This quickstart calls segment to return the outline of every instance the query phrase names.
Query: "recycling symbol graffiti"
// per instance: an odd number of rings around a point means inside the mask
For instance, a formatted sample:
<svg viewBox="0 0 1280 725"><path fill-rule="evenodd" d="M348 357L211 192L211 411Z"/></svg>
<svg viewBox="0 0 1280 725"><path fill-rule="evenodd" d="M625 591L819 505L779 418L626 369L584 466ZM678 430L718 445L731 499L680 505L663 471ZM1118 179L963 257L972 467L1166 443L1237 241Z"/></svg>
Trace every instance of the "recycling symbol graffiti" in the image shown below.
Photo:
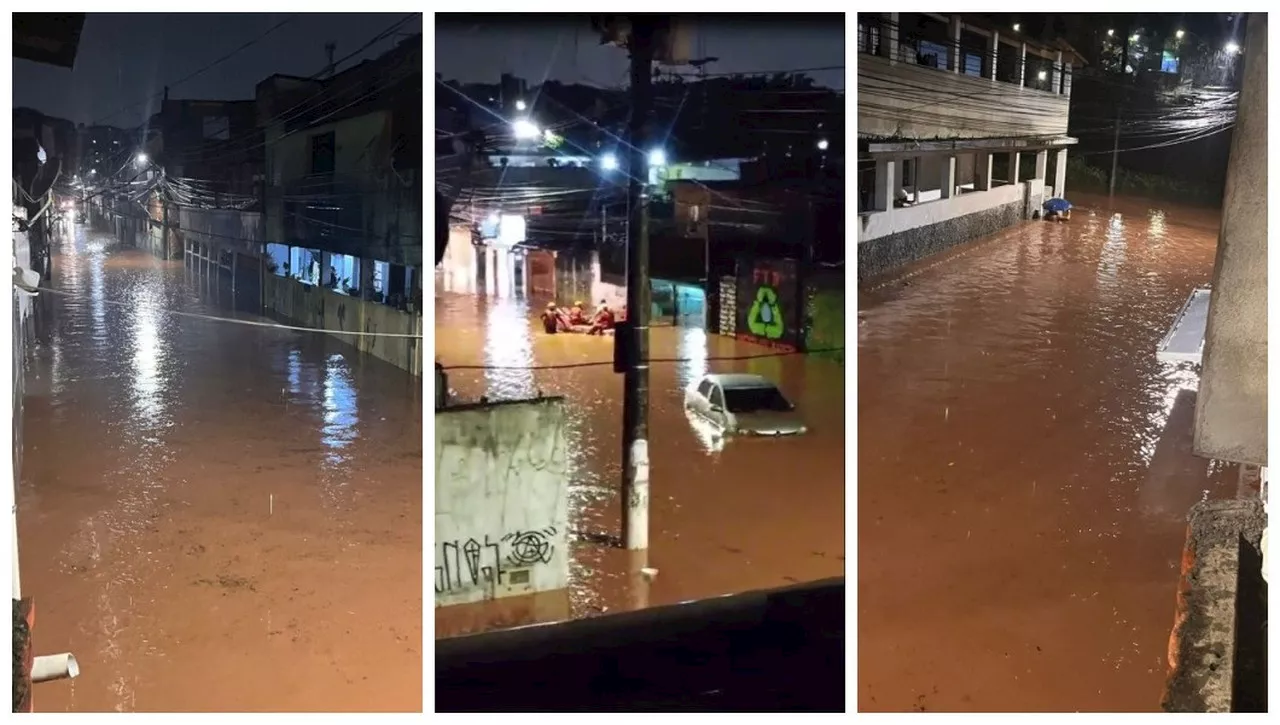
<svg viewBox="0 0 1280 725"><path fill-rule="evenodd" d="M785 325L777 294L773 288L767 285L763 285L758 288L756 297L751 306L748 316L748 328L752 334L769 340L778 340L785 334Z"/></svg>

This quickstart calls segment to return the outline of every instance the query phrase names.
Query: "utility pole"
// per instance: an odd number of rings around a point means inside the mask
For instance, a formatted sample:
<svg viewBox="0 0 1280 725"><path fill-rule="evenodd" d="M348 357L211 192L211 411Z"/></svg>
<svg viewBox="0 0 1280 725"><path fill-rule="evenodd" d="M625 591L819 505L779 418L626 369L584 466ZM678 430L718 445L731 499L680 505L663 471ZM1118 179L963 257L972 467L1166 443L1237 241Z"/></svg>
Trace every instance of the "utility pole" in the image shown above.
<svg viewBox="0 0 1280 725"><path fill-rule="evenodd" d="M1120 115L1117 111L1114 136L1112 165L1109 182L1109 198L1114 199L1118 166L1118 158L1121 122Z"/></svg>
<svg viewBox="0 0 1280 725"><path fill-rule="evenodd" d="M648 548L650 473L648 449L649 343L650 281L649 277L647 123L651 105L654 23L648 16L633 16L629 42L631 97L632 109L629 126L629 197L631 201L627 253L627 318L625 328L617 333L631 336L629 341L616 341L626 352L624 379L623 432L623 498L622 537L624 547L629 550L644 550Z"/></svg>

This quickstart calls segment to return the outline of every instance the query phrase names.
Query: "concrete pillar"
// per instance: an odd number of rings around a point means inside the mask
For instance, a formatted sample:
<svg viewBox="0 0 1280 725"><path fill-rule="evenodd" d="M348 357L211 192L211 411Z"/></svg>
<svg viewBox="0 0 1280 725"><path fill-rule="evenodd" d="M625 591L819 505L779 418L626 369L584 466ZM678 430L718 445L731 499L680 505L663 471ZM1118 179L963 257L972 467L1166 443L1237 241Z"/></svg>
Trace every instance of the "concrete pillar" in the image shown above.
<svg viewBox="0 0 1280 725"><path fill-rule="evenodd" d="M920 180L919 176L922 163L921 157L915 157L912 161L912 176L911 180L913 193L912 202L918 204L920 200L919 198L920 190Z"/></svg>
<svg viewBox="0 0 1280 725"><path fill-rule="evenodd" d="M976 156L974 190L988 190L991 188L993 160L992 154L988 153L977 153Z"/></svg>
<svg viewBox="0 0 1280 725"><path fill-rule="evenodd" d="M1010 178L1008 179L1009 183L1014 184L1018 183L1020 174L1020 152L1010 152L1008 165Z"/></svg>
<svg viewBox="0 0 1280 725"><path fill-rule="evenodd" d="M999 44L999 35L998 31L992 31L988 41L988 53L990 57L990 79L994 82L997 77L998 56Z"/></svg>
<svg viewBox="0 0 1280 725"><path fill-rule="evenodd" d="M949 17L948 32L949 43L948 64L948 70L954 73L962 73L961 52L960 44L962 27L961 18L960 14L954 14Z"/></svg>
<svg viewBox="0 0 1280 725"><path fill-rule="evenodd" d="M1067 97L1070 97L1071 93L1072 77L1072 68L1068 65L1064 65L1062 70L1063 74L1063 81L1062 85L1063 87L1062 94Z"/></svg>
<svg viewBox="0 0 1280 725"><path fill-rule="evenodd" d="M892 211L898 185L899 161L891 159L878 159L876 163L874 208L878 211Z"/></svg>
<svg viewBox="0 0 1280 725"><path fill-rule="evenodd" d="M1062 52L1058 50L1050 71L1050 88L1052 92L1056 94L1060 93L1060 83L1062 63Z"/></svg>
<svg viewBox="0 0 1280 725"><path fill-rule="evenodd" d="M1035 163L1035 178L1045 182L1047 174L1048 150L1043 149L1036 152Z"/></svg>
<svg viewBox="0 0 1280 725"><path fill-rule="evenodd" d="M1026 43L1024 42L1019 45L1019 54L1017 62L1017 78L1019 87L1025 87L1026 65Z"/></svg>
<svg viewBox="0 0 1280 725"><path fill-rule="evenodd" d="M1243 76L1226 178L1221 227L1214 270L1194 428L1193 449L1198 456L1261 466L1267 466L1267 431L1268 351L1267 206L1258 201L1266 198L1267 168L1267 55L1268 25L1266 13L1249 13L1244 41Z"/></svg>
<svg viewBox="0 0 1280 725"><path fill-rule="evenodd" d="M956 157L952 156L945 157L941 166L941 177L940 182L941 198L944 199L952 198L955 194L956 186Z"/></svg>
<svg viewBox="0 0 1280 725"><path fill-rule="evenodd" d="M892 62L898 62L899 30L899 13L887 13L888 19L888 25L882 39L881 45L882 53Z"/></svg>
<svg viewBox="0 0 1280 725"><path fill-rule="evenodd" d="M1067 155L1068 151L1066 148L1058 149L1055 165L1054 195L1061 198L1065 198L1065 180L1067 168Z"/></svg>

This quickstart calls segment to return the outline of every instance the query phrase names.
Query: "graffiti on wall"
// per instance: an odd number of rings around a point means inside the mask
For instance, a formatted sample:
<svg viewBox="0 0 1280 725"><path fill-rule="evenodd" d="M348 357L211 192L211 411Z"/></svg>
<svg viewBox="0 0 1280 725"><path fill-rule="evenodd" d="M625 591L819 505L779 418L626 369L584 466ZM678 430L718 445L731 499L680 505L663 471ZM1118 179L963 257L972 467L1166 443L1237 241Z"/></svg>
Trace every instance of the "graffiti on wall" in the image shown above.
<svg viewBox="0 0 1280 725"><path fill-rule="evenodd" d="M736 304L738 315L737 336L741 339L785 350L795 350L798 327L798 311L796 307L796 278L794 261L789 260L757 260L740 264L737 282Z"/></svg>
<svg viewBox="0 0 1280 725"><path fill-rule="evenodd" d="M528 569L534 566L551 563L554 552L553 540L558 531L553 525L539 530L519 530L506 533L495 539L486 534L481 539L473 538L443 542L437 545L435 573L435 590L437 594L528 583Z"/></svg>

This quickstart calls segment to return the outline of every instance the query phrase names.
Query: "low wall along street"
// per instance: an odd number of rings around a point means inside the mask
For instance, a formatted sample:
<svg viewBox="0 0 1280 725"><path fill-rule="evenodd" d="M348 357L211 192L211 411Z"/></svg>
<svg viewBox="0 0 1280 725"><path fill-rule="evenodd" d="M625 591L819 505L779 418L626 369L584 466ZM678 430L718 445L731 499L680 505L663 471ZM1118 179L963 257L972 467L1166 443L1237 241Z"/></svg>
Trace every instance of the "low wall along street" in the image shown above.
<svg viewBox="0 0 1280 725"><path fill-rule="evenodd" d="M421 314L412 314L380 303L362 300L324 288L303 284L297 280L270 274L265 277L264 298L266 309L292 324L321 329L356 348L418 376L422 376L423 364L422 330L423 320ZM418 335L418 337L393 337L378 335L343 335L343 332L377 332Z"/></svg>
<svg viewBox="0 0 1280 725"><path fill-rule="evenodd" d="M561 397L449 407L435 412L435 521L434 582L436 607L566 589L568 582L568 474L564 433L564 406Z"/></svg>

